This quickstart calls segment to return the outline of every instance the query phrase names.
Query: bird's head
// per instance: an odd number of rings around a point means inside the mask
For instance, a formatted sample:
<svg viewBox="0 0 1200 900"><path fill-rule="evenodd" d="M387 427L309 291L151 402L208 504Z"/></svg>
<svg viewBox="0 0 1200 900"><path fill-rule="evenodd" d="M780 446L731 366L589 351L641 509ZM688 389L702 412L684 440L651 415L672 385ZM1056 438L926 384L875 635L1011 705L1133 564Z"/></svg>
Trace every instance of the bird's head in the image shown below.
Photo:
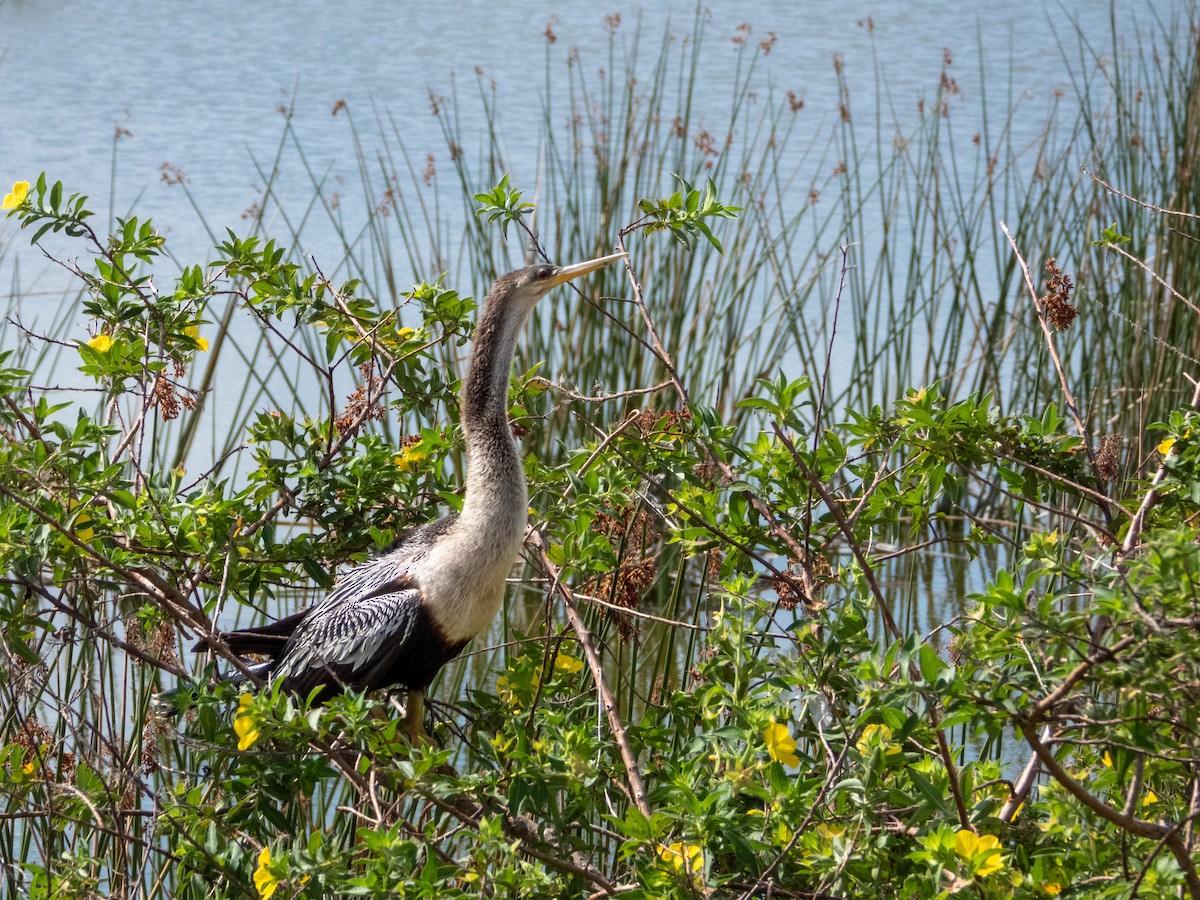
<svg viewBox="0 0 1200 900"><path fill-rule="evenodd" d="M552 288L599 269L616 260L625 258L626 253L618 253L575 264L562 266L539 264L516 270L500 277L492 290L493 299L518 307L524 312L528 312Z"/></svg>

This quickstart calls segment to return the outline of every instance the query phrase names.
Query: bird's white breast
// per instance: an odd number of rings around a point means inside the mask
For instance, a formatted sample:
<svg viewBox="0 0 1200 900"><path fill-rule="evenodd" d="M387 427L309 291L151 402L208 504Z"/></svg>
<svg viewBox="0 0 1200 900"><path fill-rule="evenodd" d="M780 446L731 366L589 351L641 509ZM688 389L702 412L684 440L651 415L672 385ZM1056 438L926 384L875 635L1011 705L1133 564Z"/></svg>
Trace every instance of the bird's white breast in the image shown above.
<svg viewBox="0 0 1200 900"><path fill-rule="evenodd" d="M506 580L512 569L523 541L526 516L523 507L520 517L510 516L512 522L490 522L488 528L479 528L466 514L456 522L454 527L431 551L414 573L423 591L426 605L449 641L469 640L487 629L495 616L503 599Z"/></svg>

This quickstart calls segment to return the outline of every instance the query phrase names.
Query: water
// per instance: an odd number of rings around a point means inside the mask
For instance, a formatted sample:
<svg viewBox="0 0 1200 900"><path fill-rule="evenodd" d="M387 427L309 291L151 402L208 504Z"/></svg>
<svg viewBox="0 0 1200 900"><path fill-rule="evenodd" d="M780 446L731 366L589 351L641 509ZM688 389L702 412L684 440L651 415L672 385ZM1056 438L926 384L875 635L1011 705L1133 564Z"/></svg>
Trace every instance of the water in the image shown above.
<svg viewBox="0 0 1200 900"><path fill-rule="evenodd" d="M259 197L263 182L253 160L269 167L283 124L278 108L294 104L294 126L314 170L353 185L359 180L347 117L330 113L343 100L366 126L373 106L397 117L409 149L446 160L437 121L430 113L429 93L449 95L455 82L470 95L477 67L498 85L509 162L517 183L532 187L537 165L536 127L545 53L563 58L574 49L589 70L605 66L609 34L604 15L621 14L619 32L629 41L639 19L649 57L668 26L681 37L691 32L694 6L686 1L602 7L566 3L497 5L480 2L411 5L376 2L356 4L352 11L310 0L290 4L284 13L249 4L194 3L165 6L143 0L114 9L84 2L0 2L0 82L5 120L0 131L0 183L31 179L41 170L94 197L100 212L153 214L179 260L203 259L211 243L182 191L161 181L164 162L186 174L201 215L218 230L240 225L243 212ZM710 2L703 84L708 122L721 122L738 58L734 35L755 43L773 34L778 39L765 62L766 79L803 97L814 133L837 112L832 57L841 54L860 115L882 101L887 112L908 119L919 97L930 93L948 46L965 96L979 91L979 33L989 58L982 62L996 76L1011 66L1014 91L1035 101L1015 125L1032 139L1043 123L1038 111L1066 82L1065 66L1053 47L1052 20L1070 51L1079 39L1063 13L1076 19L1081 33L1096 47L1110 43L1107 4L1079 4L1049 15L1036 0L984 5L947 21L945 5L923 0L797 4L775 0L756 4ZM59 273L27 249L7 248L0 283L9 286L19 259L22 291L57 286ZM308 249L331 256L338 246L330 225L314 220L306 233ZM1119 1L1117 19L1128 19L1144 5ZM872 76L872 56L878 57L887 80L877 85ZM376 132L363 135L369 152L386 139ZM300 177L291 186L306 200L312 191ZM1165 17L1186 7L1178 2L1160 6ZM464 103L463 115L478 115L478 106ZM798 172L804 185L822 173ZM3 239L23 243L6 227ZM736 31L748 19L752 32ZM547 25L558 39L548 44Z"/></svg>

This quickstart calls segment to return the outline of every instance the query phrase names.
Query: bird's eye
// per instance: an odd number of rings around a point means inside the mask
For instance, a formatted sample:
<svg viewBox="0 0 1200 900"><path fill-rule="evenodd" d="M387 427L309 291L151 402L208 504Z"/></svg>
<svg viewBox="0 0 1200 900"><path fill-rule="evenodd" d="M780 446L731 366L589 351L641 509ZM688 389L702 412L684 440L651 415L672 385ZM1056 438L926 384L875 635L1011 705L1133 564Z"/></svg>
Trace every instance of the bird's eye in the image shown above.
<svg viewBox="0 0 1200 900"><path fill-rule="evenodd" d="M546 265L544 266L540 266L537 271L537 279L545 279L550 277L554 271L554 267Z"/></svg>

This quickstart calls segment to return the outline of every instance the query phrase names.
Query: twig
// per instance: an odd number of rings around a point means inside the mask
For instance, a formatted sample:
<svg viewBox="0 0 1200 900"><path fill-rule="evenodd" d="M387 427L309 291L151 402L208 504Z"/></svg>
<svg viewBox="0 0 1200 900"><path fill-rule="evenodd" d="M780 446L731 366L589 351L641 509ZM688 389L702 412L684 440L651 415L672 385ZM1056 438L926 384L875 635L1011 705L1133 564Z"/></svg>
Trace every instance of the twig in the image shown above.
<svg viewBox="0 0 1200 900"><path fill-rule="evenodd" d="M618 234L617 249L626 255L624 262L629 281L633 290L634 302L649 331L652 351L664 367L682 402L685 406L690 404L688 392L683 384L673 363L663 344L653 321L645 304L642 288L635 274L624 243L625 235L635 226L628 226Z"/></svg>
<svg viewBox="0 0 1200 900"><path fill-rule="evenodd" d="M842 257L838 287L834 299L834 313L832 319L823 372L814 416L813 433L813 450L816 451L820 438L820 433L826 393L828 384L841 301L845 286L848 272L848 256L850 245L846 244L839 248ZM811 512L811 502L808 510Z"/></svg>
<svg viewBox="0 0 1200 900"><path fill-rule="evenodd" d="M530 379L529 383L560 393L572 400L591 403L598 403L655 393L668 387L673 386L673 382L669 380L649 387L635 388L617 392L592 396L577 392L567 387L560 382L553 382L543 377L538 376Z"/></svg>
<svg viewBox="0 0 1200 900"><path fill-rule="evenodd" d="M1168 471L1169 453L1161 462L1142 501L1134 515L1125 538L1121 547L1121 555L1126 556L1136 547L1145 523L1146 516L1157 500L1157 489L1165 478ZM1193 384L1194 388L1190 403L1195 408L1200 402L1200 380L1194 380Z"/></svg>
<svg viewBox="0 0 1200 900"><path fill-rule="evenodd" d="M552 580L552 586L562 599L571 625L583 649L626 770L632 799L639 812L648 819L652 816L643 779L612 693L608 686L600 658L590 633L580 614L572 590L560 580L560 570L548 557L545 544L540 532L532 529L526 535L526 544L533 549L543 569Z"/></svg>
<svg viewBox="0 0 1200 900"><path fill-rule="evenodd" d="M1131 196L1120 190L1085 168L1082 168L1083 173L1102 186L1110 193L1151 211L1166 215L1177 216L1192 219L1200 219L1200 214L1177 210L1171 210L1152 204Z"/></svg>
<svg viewBox="0 0 1200 900"><path fill-rule="evenodd" d="M502 824L506 833L518 841L521 851L556 869L576 875L602 889L601 897L614 894L618 889L593 867L585 866L548 854L531 845L531 838L527 827L521 827L511 815L505 815L502 819ZM477 830L481 827L480 821L460 807L428 792L421 792L424 799L432 805L453 816L466 825Z"/></svg>
<svg viewBox="0 0 1200 900"><path fill-rule="evenodd" d="M1179 833L1180 825L1168 826L1159 823L1142 820L1111 807L1087 790L1064 769L1047 745L1042 742L1036 733L1038 721L1034 715L1021 725L1027 742L1051 776L1082 804L1101 818L1129 833L1150 838L1159 838L1172 852L1183 873L1193 900L1200 900L1200 878Z"/></svg>

